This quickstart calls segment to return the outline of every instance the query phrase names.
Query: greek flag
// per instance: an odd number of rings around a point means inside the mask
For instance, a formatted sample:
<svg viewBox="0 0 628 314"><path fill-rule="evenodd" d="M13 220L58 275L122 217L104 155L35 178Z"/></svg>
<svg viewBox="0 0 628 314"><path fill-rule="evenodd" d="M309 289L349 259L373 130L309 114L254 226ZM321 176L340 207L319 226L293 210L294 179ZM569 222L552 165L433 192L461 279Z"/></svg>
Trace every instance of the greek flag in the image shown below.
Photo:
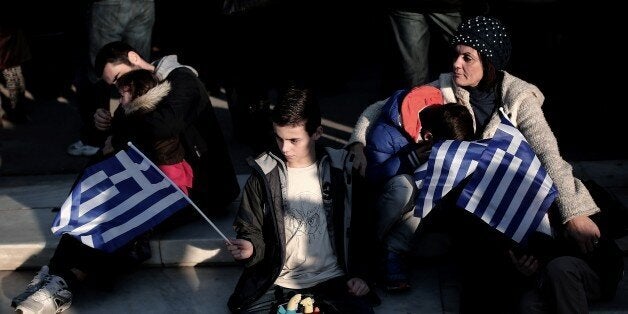
<svg viewBox="0 0 628 314"><path fill-rule="evenodd" d="M535 230L552 235L547 212L557 193L552 181L524 137L500 111L501 122L493 138L476 142L460 141L446 141L434 144L428 162L415 171L414 176L419 192L416 200L415 217L425 217L442 198L469 176L456 205L472 213L494 228L518 242L524 241L531 232Z"/></svg>
<svg viewBox="0 0 628 314"><path fill-rule="evenodd" d="M81 178L63 204L53 223L51 230L56 235L67 233L75 237L88 246L108 252L112 252L152 228L177 211L189 204L188 199L156 166L129 142L130 148L86 169Z"/></svg>
<svg viewBox="0 0 628 314"><path fill-rule="evenodd" d="M429 160L417 169L414 174L414 178L419 191L417 199L417 205L415 209L415 216L423 218L431 211L438 201L446 195L464 179L474 172L478 164L479 157L481 156L487 145L484 141L473 142L448 140L441 142L435 143L430 154Z"/></svg>
<svg viewBox="0 0 628 314"><path fill-rule="evenodd" d="M500 116L501 122L494 136L479 159L477 168L458 199L457 205L473 213L494 228L518 242L524 241L532 231L537 230L548 233L549 223L546 213L556 196L557 192L550 177L542 166L539 160L523 136L502 113Z"/></svg>

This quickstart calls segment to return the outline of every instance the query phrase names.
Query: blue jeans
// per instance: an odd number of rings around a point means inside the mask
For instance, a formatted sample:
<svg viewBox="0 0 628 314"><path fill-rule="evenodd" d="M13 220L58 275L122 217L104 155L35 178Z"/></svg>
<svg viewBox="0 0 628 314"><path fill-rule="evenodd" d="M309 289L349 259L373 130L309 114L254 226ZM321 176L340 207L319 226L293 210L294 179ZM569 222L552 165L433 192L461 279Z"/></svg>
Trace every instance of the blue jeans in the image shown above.
<svg viewBox="0 0 628 314"><path fill-rule="evenodd" d="M420 13L396 10L391 10L389 17L394 37L400 57L403 79L406 88L423 84L429 83L429 61L428 59L431 37L434 26L438 27L438 32L448 43L460 23L462 18L460 12L444 13Z"/></svg>
<svg viewBox="0 0 628 314"><path fill-rule="evenodd" d="M91 14L91 23L89 33L89 45L90 61L93 67L96 55L101 48L108 43L115 41L123 41L134 47L144 60L150 61L151 41L153 27L155 20L155 5L154 0L101 0L93 3Z"/></svg>
<svg viewBox="0 0 628 314"><path fill-rule="evenodd" d="M399 253L405 253L410 251L410 244L419 225L421 219L414 216L414 206L417 190L416 186L413 179L410 175L397 175L390 179L384 186L383 190L376 203L377 219L376 231L379 239L384 245L387 250Z"/></svg>
<svg viewBox="0 0 628 314"><path fill-rule="evenodd" d="M415 204L418 190L412 176L403 174L392 177L384 186L376 204L377 218L376 230L378 238L386 250L401 254L407 254L418 257L430 257L441 256L449 251L451 247L451 240L448 234L440 228L427 232L416 232L423 219L414 216Z"/></svg>

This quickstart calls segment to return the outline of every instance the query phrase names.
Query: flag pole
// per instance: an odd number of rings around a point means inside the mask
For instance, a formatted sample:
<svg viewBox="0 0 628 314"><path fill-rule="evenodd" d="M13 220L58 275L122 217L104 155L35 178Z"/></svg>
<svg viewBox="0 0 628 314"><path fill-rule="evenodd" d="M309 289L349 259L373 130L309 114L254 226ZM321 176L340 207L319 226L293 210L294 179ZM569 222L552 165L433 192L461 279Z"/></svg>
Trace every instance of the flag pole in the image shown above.
<svg viewBox="0 0 628 314"><path fill-rule="evenodd" d="M200 209L173 181L167 176L148 158L137 148L130 142L127 142L128 146L141 155L144 159L149 161L151 165L173 185L183 196L197 211L230 246L232 244L229 240L218 228Z"/></svg>

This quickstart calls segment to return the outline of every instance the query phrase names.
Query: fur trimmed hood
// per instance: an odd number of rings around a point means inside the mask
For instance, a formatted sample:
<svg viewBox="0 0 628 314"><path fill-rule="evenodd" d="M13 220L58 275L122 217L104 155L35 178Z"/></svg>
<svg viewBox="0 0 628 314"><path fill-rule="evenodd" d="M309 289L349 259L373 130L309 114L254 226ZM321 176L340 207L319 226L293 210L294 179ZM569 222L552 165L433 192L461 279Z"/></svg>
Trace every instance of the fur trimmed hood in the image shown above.
<svg viewBox="0 0 628 314"><path fill-rule="evenodd" d="M137 112L148 112L153 111L158 103L170 92L171 86L168 81L164 81L148 91L147 93L138 97L126 105L122 105L122 106L126 115L131 114Z"/></svg>

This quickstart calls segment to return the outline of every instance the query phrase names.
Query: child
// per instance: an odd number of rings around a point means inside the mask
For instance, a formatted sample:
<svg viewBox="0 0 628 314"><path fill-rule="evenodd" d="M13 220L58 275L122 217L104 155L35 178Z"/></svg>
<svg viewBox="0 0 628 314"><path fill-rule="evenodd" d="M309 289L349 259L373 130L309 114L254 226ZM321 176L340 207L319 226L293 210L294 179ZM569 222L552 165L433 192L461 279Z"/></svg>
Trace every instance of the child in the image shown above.
<svg viewBox="0 0 628 314"><path fill-rule="evenodd" d="M227 247L235 259L244 262L245 268L228 303L230 310L237 313L260 312L270 313L276 311L277 305L287 302L294 293L313 295L321 306L321 311L328 313L374 313L366 297L370 290L365 280L355 275L351 255L347 250L350 223L347 219L350 208L346 208L346 195L352 193L346 169L352 169L346 151L327 148L323 150L315 150L315 144L322 134L321 119L318 106L309 91L293 88L289 88L271 114L277 146L282 154L266 152L250 162L254 172L246 184L241 205L234 224L237 236ZM357 260L358 265L365 261Z"/></svg>
<svg viewBox="0 0 628 314"><path fill-rule="evenodd" d="M148 126L143 123L143 117L153 111L157 104L170 92L170 83L166 81L159 83L158 79L151 71L139 69L127 73L119 77L115 83L121 95L120 105L114 115L112 123L112 131L113 135L108 138L103 149L105 155L126 148L127 142L131 141L151 160L188 196L188 190L192 187L193 175L192 170L188 162L184 160L184 150L178 137L161 140L152 140L144 132Z"/></svg>
<svg viewBox="0 0 628 314"><path fill-rule="evenodd" d="M426 161L432 144L437 141L448 139L463 140L471 140L473 133L473 120L467 109L455 103L442 105L443 99L439 90L431 86L417 86L409 91L401 90L392 95L382 109L382 114L368 134L365 152L367 159L367 178L379 196L376 203L377 221L377 234L386 251L385 256L384 287L388 290L405 290L409 288L407 276L402 256L409 252L411 243L421 218L415 217L412 211L417 191L412 174L420 164Z"/></svg>

